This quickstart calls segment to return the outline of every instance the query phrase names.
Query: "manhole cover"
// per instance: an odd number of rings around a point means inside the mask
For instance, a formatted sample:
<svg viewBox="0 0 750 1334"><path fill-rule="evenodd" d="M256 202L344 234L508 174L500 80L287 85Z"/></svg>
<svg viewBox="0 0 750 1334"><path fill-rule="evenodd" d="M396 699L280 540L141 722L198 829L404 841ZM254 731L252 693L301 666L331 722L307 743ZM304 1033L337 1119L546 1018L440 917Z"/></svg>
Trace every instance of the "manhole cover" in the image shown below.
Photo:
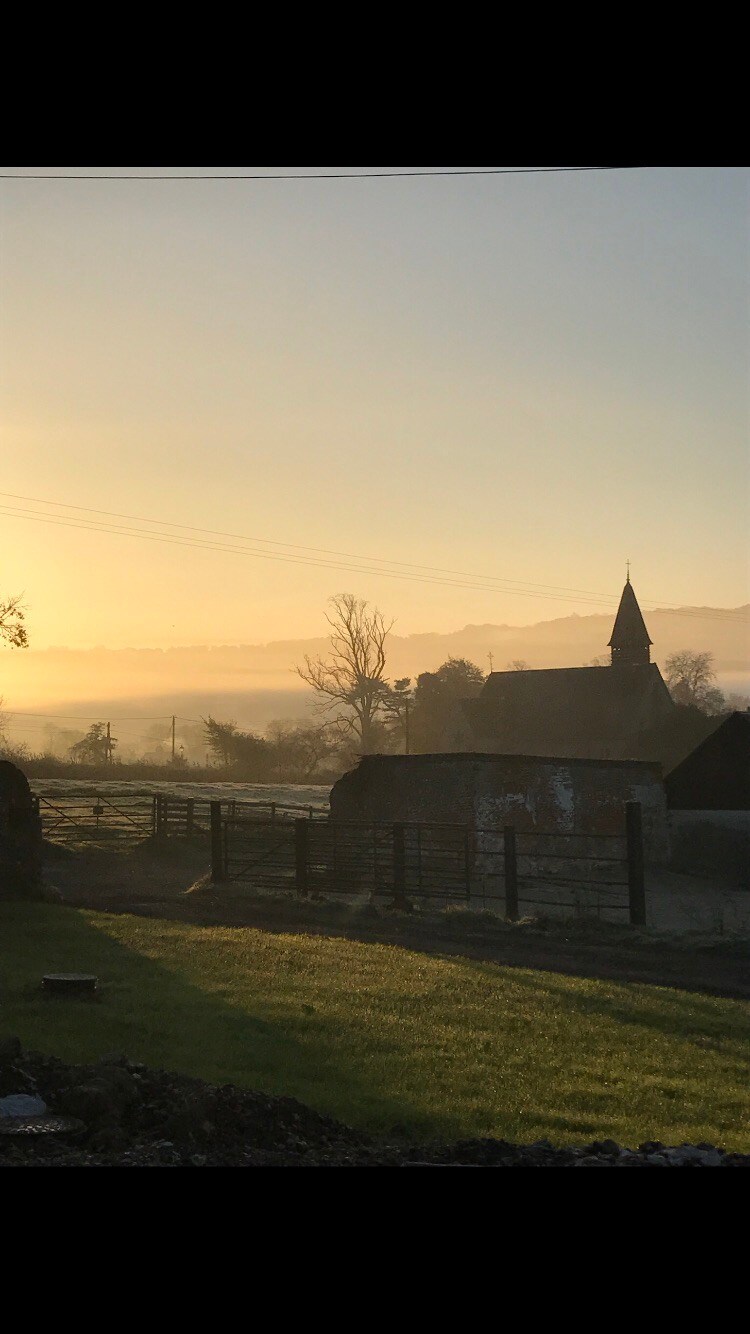
<svg viewBox="0 0 750 1334"><path fill-rule="evenodd" d="M39 1116L19 1117L0 1117L0 1136L20 1137L25 1138L48 1135L74 1135L82 1133L85 1129L84 1123L76 1118L48 1114Z"/></svg>
<svg viewBox="0 0 750 1334"><path fill-rule="evenodd" d="M96 992L98 979L95 975L76 973L57 973L45 975L42 982L43 989L48 992L56 994L75 995L92 995Z"/></svg>

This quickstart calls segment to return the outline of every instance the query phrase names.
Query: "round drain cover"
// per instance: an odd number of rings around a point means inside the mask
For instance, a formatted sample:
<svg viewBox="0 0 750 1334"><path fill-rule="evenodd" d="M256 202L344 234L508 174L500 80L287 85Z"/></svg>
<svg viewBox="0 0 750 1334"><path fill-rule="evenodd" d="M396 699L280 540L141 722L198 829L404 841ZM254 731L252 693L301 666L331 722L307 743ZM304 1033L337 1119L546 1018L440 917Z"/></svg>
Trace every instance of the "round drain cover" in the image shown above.
<svg viewBox="0 0 750 1334"><path fill-rule="evenodd" d="M0 1117L0 1136L20 1137L25 1138L48 1135L78 1135L86 1129L84 1123L76 1118L44 1114L46 1115L23 1117Z"/></svg>
<svg viewBox="0 0 750 1334"><path fill-rule="evenodd" d="M96 992L98 979L95 975L91 975L79 973L55 973L44 975L42 985L44 990L56 994L79 995L89 995Z"/></svg>

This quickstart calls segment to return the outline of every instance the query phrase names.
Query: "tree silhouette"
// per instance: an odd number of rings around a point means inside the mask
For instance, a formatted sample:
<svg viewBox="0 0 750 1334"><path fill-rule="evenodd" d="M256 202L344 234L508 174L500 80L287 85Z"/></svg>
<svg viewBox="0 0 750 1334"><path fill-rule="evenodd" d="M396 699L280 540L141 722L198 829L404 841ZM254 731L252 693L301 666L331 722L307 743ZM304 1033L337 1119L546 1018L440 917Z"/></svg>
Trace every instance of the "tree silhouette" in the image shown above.
<svg viewBox="0 0 750 1334"><path fill-rule="evenodd" d="M106 723L99 722L92 724L85 737L70 747L69 753L72 760L79 763L92 765L109 763L112 757L112 753L117 744L116 738L106 736Z"/></svg>
<svg viewBox="0 0 750 1334"><path fill-rule="evenodd" d="M441 748L443 732L451 712L457 701L476 698L481 691L486 679L485 674L479 666L464 658L450 658L434 671L418 675L413 707L412 732L414 751L422 753Z"/></svg>
<svg viewBox="0 0 750 1334"><path fill-rule="evenodd" d="M394 621L387 624L377 607L368 612L369 603L350 594L339 594L328 600L332 612L325 617L331 629L330 639L331 651L328 660L305 658L305 665L295 667L297 674L317 692L319 709L333 714L333 720L342 732L352 734L358 741L364 753L371 753L380 739L379 717L385 712L389 688L384 676L386 660L385 641Z"/></svg>
<svg viewBox="0 0 750 1334"><path fill-rule="evenodd" d="M4 640L12 647L28 647L28 635L24 624L25 618L25 608L22 603L22 594L0 602L0 640Z"/></svg>
<svg viewBox="0 0 750 1334"><path fill-rule="evenodd" d="M670 655L665 661L665 679L674 700L679 705L696 707L706 714L713 715L720 713L725 707L725 700L721 691L714 685L716 674L713 665L714 659L712 653L681 650Z"/></svg>

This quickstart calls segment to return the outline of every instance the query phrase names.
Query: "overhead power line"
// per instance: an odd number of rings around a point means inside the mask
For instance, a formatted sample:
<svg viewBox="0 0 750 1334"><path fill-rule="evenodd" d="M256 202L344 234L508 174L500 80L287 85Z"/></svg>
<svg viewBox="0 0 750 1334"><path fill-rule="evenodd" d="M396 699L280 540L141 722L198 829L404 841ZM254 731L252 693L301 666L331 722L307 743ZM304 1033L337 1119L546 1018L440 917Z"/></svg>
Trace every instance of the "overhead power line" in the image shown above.
<svg viewBox="0 0 750 1334"><path fill-rule="evenodd" d="M52 719L68 721L99 721L107 711L105 709L94 715L49 715L45 713L27 712L13 710L8 712L8 716L13 717ZM126 722L157 722L170 721L173 715L152 715L141 717L120 717L109 715L108 721L119 723ZM183 721L193 723L202 721L174 715L177 721Z"/></svg>
<svg viewBox="0 0 750 1334"><path fill-rule="evenodd" d="M289 543L286 552L259 551L255 548L156 531L59 514L52 514L0 505L0 514L30 521L190 548L197 550L213 551L310 567L403 580L436 586L458 588L491 593L502 593L584 604L610 611L617 595L609 596L582 590L577 591L545 585L524 585L519 581L502 580L498 577L473 574L448 577L452 572L435 567L417 566L394 568L398 562L377 562L380 558L350 557L363 563L353 565L342 559L328 560L322 548L320 555L297 556ZM747 618L718 610L680 609L654 605L649 608L678 615L748 624ZM34 503L91 513L114 513L26 497ZM213 531L166 523L162 527L180 528L190 532ZM156 519L134 519L139 523L162 524ZM234 538L248 543L265 539ZM316 553L316 548L295 548ZM416 573L421 570L433 573Z"/></svg>
<svg viewBox="0 0 750 1334"><path fill-rule="evenodd" d="M167 528L261 545L283 548L285 553L297 552L312 553L316 558L332 556L362 562L366 564L469 579L480 578L484 581L522 590L538 590L579 594L585 597L600 597L609 605L610 595L592 594L589 590L490 576L479 576L469 572L387 559L332 549L321 548L194 526L129 514L96 509L0 491L0 496L53 507L57 510L74 510L81 513L126 519L141 524L157 525L161 529ZM34 518L39 512L21 510L16 507L7 507L8 511L17 510L19 518L24 514ZM72 517L67 515L56 515L60 518ZM109 526L119 528L120 524Z"/></svg>
<svg viewBox="0 0 750 1334"><path fill-rule="evenodd" d="M464 168L379 171L317 172L241 173L106 173L84 172L49 173L15 172L0 173L0 179L122 181L232 181L380 179L431 177L484 176L602 172L643 169L641 164L624 165L479 168Z"/></svg>
<svg viewBox="0 0 750 1334"><path fill-rule="evenodd" d="M127 742L144 741L156 744L169 744L171 730L169 726L164 733L158 736L122 730L117 719L108 719L113 725L117 724L118 734L117 739ZM11 715L7 727L24 734L47 735L55 731L63 735L83 731L79 728L57 729L46 726L42 727L24 722L15 722ZM100 714L95 721L108 721Z"/></svg>
<svg viewBox="0 0 750 1334"><path fill-rule="evenodd" d="M483 585L497 585L496 591L525 593L529 596L547 594L576 594L575 600L595 600L608 609L618 594L603 594L568 586L559 586L419 564L397 561L331 549L326 549L216 530L119 512L110 511L0 491L0 496L46 506L59 510L73 510L79 513L127 519L136 523L200 534L285 549L280 558L292 559L290 552L312 553L316 563L353 572L382 573L379 567L444 576L456 576L460 579L481 580ZM91 531L158 536L146 530L133 530L120 525L96 525L98 521L82 520L83 525L92 524ZM330 556L353 560L378 568L374 570L340 565L327 560L318 562L318 558ZM0 510L19 517L40 518L39 512L0 506ZM674 611L674 608L648 598L641 598L643 605L655 610ZM745 620L732 614L712 609L710 613L725 618ZM206 549L225 549L226 543L206 543ZM51 515L61 521L71 519L70 515ZM679 614L694 614L695 609L683 609ZM200 544L199 539L190 539L190 543ZM250 548L245 554L254 554Z"/></svg>

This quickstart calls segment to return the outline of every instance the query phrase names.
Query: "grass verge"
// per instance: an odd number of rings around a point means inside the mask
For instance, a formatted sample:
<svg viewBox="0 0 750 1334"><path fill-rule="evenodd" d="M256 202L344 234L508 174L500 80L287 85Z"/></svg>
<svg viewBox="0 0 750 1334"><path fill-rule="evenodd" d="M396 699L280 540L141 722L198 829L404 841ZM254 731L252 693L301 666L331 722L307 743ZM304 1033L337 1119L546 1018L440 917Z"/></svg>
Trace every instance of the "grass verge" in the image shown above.
<svg viewBox="0 0 750 1334"><path fill-rule="evenodd" d="M747 1069L750 1010L748 1003L647 985L614 983L454 958L435 957L392 946L315 936L271 934L249 928L201 927L184 923L34 904L0 904L0 1026L29 1046L79 1062L117 1049L149 1064L297 1098L323 1112L378 1134L447 1138L479 1136L572 1143L607 1137L632 1146L646 1139L717 1143L729 1149L750 1151ZM40 991L41 976L47 971L94 971L101 981L99 1001L48 1000Z"/></svg>

